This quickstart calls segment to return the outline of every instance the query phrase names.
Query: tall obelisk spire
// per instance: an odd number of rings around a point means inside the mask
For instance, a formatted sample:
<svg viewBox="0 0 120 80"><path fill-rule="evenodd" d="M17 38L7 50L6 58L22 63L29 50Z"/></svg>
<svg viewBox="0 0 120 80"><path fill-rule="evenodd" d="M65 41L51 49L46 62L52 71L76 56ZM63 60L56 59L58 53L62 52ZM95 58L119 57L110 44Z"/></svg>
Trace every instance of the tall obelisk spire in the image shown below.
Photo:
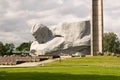
<svg viewBox="0 0 120 80"><path fill-rule="evenodd" d="M102 53L103 51L103 0L92 0L92 12L91 27L91 55L94 55L92 56L97 55L97 53Z"/></svg>

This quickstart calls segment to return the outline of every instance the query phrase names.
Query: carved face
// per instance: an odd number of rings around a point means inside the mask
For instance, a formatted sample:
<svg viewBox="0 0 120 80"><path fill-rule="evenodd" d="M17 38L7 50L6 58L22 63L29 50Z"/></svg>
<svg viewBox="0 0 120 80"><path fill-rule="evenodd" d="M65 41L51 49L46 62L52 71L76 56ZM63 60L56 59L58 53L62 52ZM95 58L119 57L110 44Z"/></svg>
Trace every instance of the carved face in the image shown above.
<svg viewBox="0 0 120 80"><path fill-rule="evenodd" d="M52 32L49 30L50 29L45 26L41 24L36 24L38 25L33 26L32 31L32 33L35 39L40 43L45 43L53 38L53 36Z"/></svg>

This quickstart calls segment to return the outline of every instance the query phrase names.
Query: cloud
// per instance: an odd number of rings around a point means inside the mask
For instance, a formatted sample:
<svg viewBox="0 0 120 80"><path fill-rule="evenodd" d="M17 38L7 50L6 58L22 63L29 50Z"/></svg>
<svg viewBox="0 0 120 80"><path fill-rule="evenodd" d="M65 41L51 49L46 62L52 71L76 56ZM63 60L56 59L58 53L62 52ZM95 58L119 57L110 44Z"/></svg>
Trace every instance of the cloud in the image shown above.
<svg viewBox="0 0 120 80"><path fill-rule="evenodd" d="M120 5L119 0L115 0L113 3L113 0L105 0L104 3L104 26L105 32L115 32L119 37L120 39L120 33L119 31L120 27L120 23L119 25L120 21L120 16L119 18L120 10Z"/></svg>
<svg viewBox="0 0 120 80"><path fill-rule="evenodd" d="M31 27L36 23L42 23L47 26L49 27L50 26L55 25L64 21L72 20L70 21L81 19L79 20L90 19L91 11L90 13L91 4L90 0L0 0L0 41L9 42L13 42L18 45L19 44L25 41L33 40L33 38L30 32ZM118 34L120 36L119 28L120 24L119 25L120 21L119 15L120 13L120 5L119 0L115 0L113 5L113 0L105 0L104 3L104 26L105 31L114 32ZM6 38L7 36L7 40Z"/></svg>

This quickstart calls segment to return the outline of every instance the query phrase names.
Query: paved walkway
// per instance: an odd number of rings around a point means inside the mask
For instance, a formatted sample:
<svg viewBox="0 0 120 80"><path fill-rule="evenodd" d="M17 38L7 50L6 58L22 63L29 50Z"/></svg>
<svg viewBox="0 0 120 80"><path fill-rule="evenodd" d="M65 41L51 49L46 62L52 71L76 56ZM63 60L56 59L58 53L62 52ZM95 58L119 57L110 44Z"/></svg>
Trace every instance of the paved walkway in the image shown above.
<svg viewBox="0 0 120 80"><path fill-rule="evenodd" d="M35 67L39 65L44 66L44 64L56 61L56 60L60 60L60 58L56 58L58 59L51 59L39 62L28 62L16 65L0 65L0 68L18 68L31 67ZM70 58L70 56L64 56L66 57L61 57L61 59Z"/></svg>

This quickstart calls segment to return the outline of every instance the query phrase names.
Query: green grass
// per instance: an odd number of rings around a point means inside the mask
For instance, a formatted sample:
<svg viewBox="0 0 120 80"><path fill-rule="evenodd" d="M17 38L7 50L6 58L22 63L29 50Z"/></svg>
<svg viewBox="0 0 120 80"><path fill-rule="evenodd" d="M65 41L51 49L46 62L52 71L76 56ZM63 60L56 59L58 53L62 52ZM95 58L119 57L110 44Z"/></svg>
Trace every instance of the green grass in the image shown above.
<svg viewBox="0 0 120 80"><path fill-rule="evenodd" d="M48 66L54 66L52 65L57 66L98 66L111 67L120 67L120 58L115 57L111 56L95 56L97 57L92 57L78 58L73 58L62 60L60 64L60 61L58 61L45 65Z"/></svg>
<svg viewBox="0 0 120 80"><path fill-rule="evenodd" d="M41 65L37 67L31 68L0 68L0 80L120 80L120 58L114 57L107 57L103 56L105 57L91 57L79 58L75 58L65 59L60 62L58 61L52 62L54 63L45 64L44 68L43 66L42 68Z"/></svg>

